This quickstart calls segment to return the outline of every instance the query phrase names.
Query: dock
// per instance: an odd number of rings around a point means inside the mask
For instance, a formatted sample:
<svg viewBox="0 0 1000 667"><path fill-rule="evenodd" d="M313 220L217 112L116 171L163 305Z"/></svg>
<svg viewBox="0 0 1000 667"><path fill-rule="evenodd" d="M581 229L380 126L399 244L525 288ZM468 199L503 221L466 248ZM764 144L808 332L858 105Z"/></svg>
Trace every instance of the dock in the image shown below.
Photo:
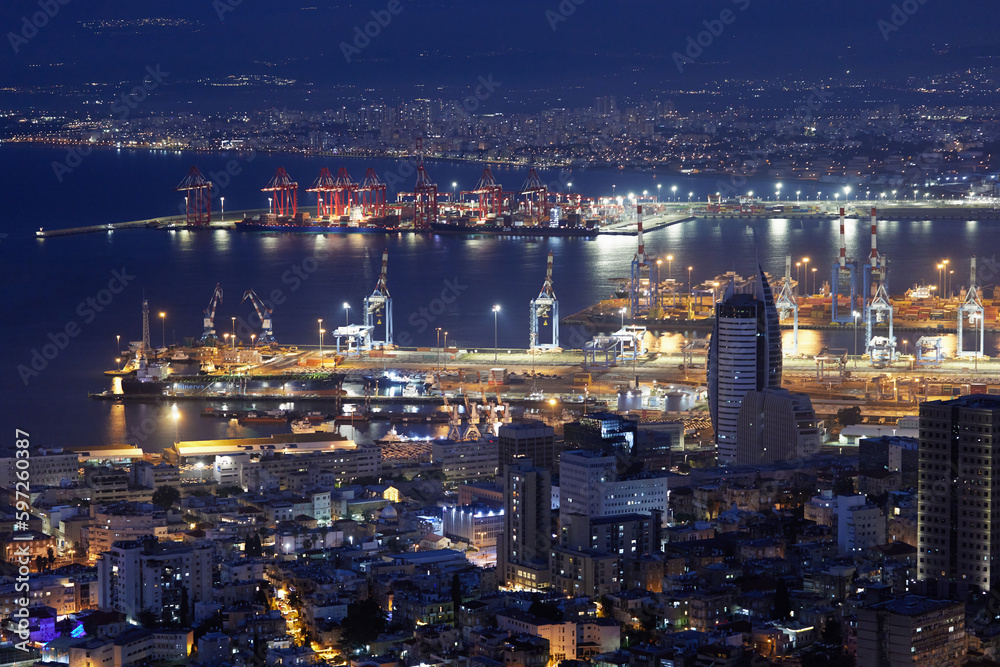
<svg viewBox="0 0 1000 667"><path fill-rule="evenodd" d="M694 216L687 215L686 213L674 213L654 216L643 219L643 229L644 233L655 231L670 226L681 223L695 220ZM599 233L602 235L626 235L635 236L638 232L638 225L636 221L626 221L612 224L600 229Z"/></svg>

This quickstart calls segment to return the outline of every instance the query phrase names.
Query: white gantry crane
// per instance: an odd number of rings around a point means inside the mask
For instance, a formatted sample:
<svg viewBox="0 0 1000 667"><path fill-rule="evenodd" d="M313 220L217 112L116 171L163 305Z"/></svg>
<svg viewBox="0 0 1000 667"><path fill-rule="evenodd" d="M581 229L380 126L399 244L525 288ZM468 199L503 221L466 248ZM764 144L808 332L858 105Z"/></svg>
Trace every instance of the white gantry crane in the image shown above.
<svg viewBox="0 0 1000 667"><path fill-rule="evenodd" d="M786 255L785 264L785 273L781 289L775 302L775 305L779 312L780 319L787 319L790 313L793 318L793 342L792 355L798 355L798 321L799 307L792 284L791 273L791 255Z"/></svg>
<svg viewBox="0 0 1000 667"><path fill-rule="evenodd" d="M387 287L387 273L388 249L384 249L382 256L381 270L378 282L372 294L364 299L364 327L371 327L371 346L391 346L393 342L393 326L392 299ZM383 325L384 320L384 338L376 339L376 328Z"/></svg>
<svg viewBox="0 0 1000 667"><path fill-rule="evenodd" d="M538 296L530 301L529 324L529 348L553 349L559 347L559 317L558 300L553 289L553 254L550 250L547 258L546 277L540 292ZM548 325L549 318L551 318L551 340L545 343L540 340L541 327Z"/></svg>
<svg viewBox="0 0 1000 667"><path fill-rule="evenodd" d="M957 310L957 357L981 357L984 353L984 334L985 324L984 320L985 310L980 297L976 277L976 257L971 257L970 282L963 304ZM976 349L965 350L963 340L963 326L966 316L973 329L973 341Z"/></svg>

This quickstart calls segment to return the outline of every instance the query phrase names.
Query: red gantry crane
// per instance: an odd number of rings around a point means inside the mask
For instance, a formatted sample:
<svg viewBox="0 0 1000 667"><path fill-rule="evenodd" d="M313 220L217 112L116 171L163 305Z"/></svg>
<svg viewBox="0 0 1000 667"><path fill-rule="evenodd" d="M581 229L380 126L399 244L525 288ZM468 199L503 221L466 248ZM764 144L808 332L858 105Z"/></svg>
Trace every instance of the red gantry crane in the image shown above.
<svg viewBox="0 0 1000 667"><path fill-rule="evenodd" d="M424 167L422 139L418 138L416 143L417 159L417 174L414 195L414 230L429 230L438 220L438 203L437 199L438 191L437 185L432 182Z"/></svg>
<svg viewBox="0 0 1000 667"><path fill-rule="evenodd" d="M208 225L211 219L211 193L212 183L205 178L196 166L192 166L189 170L188 176L184 178L174 190L185 192L185 202L186 224L199 226Z"/></svg>
<svg viewBox="0 0 1000 667"><path fill-rule="evenodd" d="M317 193L317 215L320 217L328 217L336 215L335 211L334 198L337 187L336 181L327 167L323 167L312 187L306 191Z"/></svg>
<svg viewBox="0 0 1000 667"><path fill-rule="evenodd" d="M381 181L373 168L368 168L364 179L358 191L360 198L360 204L362 208L362 213L365 218L380 218L385 217L387 211L386 200L386 184Z"/></svg>
<svg viewBox="0 0 1000 667"><path fill-rule="evenodd" d="M274 213L281 217L295 217L297 213L297 192L298 186L297 182L292 181L283 167L279 167L275 175L262 191L273 193L273 204L270 212Z"/></svg>
<svg viewBox="0 0 1000 667"><path fill-rule="evenodd" d="M471 191L465 191L460 194L464 195L469 194L478 196L478 220L485 220L491 215L495 217L504 213L502 186L495 179L490 168L486 167L483 172L482 176L475 189Z"/></svg>
<svg viewBox="0 0 1000 667"><path fill-rule="evenodd" d="M526 217L533 218L541 224L548 216L549 210L548 193L547 186L540 179L535 169L531 167L527 178L521 189L521 193L525 198L524 202Z"/></svg>

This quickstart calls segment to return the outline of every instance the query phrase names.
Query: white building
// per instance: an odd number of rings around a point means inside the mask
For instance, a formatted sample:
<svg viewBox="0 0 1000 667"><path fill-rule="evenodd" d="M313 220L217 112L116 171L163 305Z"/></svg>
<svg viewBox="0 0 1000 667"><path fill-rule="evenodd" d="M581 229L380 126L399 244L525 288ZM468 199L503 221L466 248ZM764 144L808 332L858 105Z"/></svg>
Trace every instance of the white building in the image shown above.
<svg viewBox="0 0 1000 667"><path fill-rule="evenodd" d="M212 599L212 550L210 545L190 546L184 545L158 544L155 537L137 540L116 542L108 552L101 554L97 561L100 608L117 610L125 613L130 622L137 622L139 613L149 611L159 617L166 610L173 621L181 621L182 603L186 601L191 618L195 603Z"/></svg>
<svg viewBox="0 0 1000 667"><path fill-rule="evenodd" d="M61 449L51 450L40 449L32 452L27 464L30 475L30 483L33 488L37 486L59 486L63 480L78 481L80 477L80 456L74 452L65 452ZM0 479L5 489L14 490L17 479L16 454L12 451L7 451L7 455L0 457Z"/></svg>
<svg viewBox="0 0 1000 667"><path fill-rule="evenodd" d="M668 503L667 478L646 474L618 480L615 457L588 450L563 452L560 458L560 508L562 512L583 514L594 518L635 513L651 514L655 510L662 511L664 517L668 516L667 507Z"/></svg>
<svg viewBox="0 0 1000 667"><path fill-rule="evenodd" d="M472 441L460 441L442 440L433 442L431 454L432 462L441 465L447 481L453 483L459 483L496 477L499 461L499 445L495 439L484 438Z"/></svg>
<svg viewBox="0 0 1000 667"><path fill-rule="evenodd" d="M881 509L874 505L868 504L865 495L838 496L836 508L838 545L838 551L841 556L851 556L856 555L871 547L885 543L886 521Z"/></svg>

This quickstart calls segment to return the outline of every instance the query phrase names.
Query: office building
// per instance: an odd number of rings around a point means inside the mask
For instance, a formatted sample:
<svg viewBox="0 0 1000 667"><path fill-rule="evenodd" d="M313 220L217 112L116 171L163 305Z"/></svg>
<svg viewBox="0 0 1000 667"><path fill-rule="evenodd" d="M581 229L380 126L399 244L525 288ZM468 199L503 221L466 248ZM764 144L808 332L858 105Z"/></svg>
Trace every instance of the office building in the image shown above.
<svg viewBox="0 0 1000 667"><path fill-rule="evenodd" d="M22 465L30 465L30 483L32 487L39 486L59 486L63 480L74 482L79 480L81 467L79 454L58 449L52 450L40 449L31 453L30 462ZM18 471L16 463L18 459L15 449L8 449L0 458L0 477L4 489L14 490Z"/></svg>
<svg viewBox="0 0 1000 667"><path fill-rule="evenodd" d="M483 505L466 505L468 506L447 507L442 509L442 531L444 536L454 541L464 542L478 549L493 547L497 545L498 539L504 528L504 511Z"/></svg>
<svg viewBox="0 0 1000 667"><path fill-rule="evenodd" d="M933 597L960 599L979 591L994 591L1000 582L997 564L1000 560L1000 513L994 511L1000 501L998 485L988 481L1000 474L1000 397L988 395L969 395L951 400L925 402L920 405L919 477L918 486L918 578L925 581L925 590Z"/></svg>
<svg viewBox="0 0 1000 667"><path fill-rule="evenodd" d="M502 424L498 430L499 454L501 467L509 465L519 459L529 459L536 465L550 470L554 469L558 458L558 452L554 429L540 421L526 421L520 423Z"/></svg>
<svg viewBox="0 0 1000 667"><path fill-rule="evenodd" d="M622 475L618 472L617 457L603 455L595 451L564 451L560 458L560 512L579 513L593 518L636 513L652 514L657 511L667 515L667 477L648 473Z"/></svg>
<svg viewBox="0 0 1000 667"><path fill-rule="evenodd" d="M490 437L471 441L438 440L433 442L431 449L431 458L433 463L441 466L447 482L458 483L481 480L492 480L497 474L499 450L496 439Z"/></svg>
<svg viewBox="0 0 1000 667"><path fill-rule="evenodd" d="M857 667L898 667L918 665L940 667L959 667L963 664L966 653L965 608L963 603L929 599L917 596L908 596L858 608L857 614Z"/></svg>
<svg viewBox="0 0 1000 667"><path fill-rule="evenodd" d="M886 435L884 436L860 439L858 444L859 450L859 476L869 476L884 473L898 473L900 485L904 487L917 486L919 461L919 438Z"/></svg>
<svg viewBox="0 0 1000 667"><path fill-rule="evenodd" d="M527 589L542 589L550 583L549 558L552 542L551 478L548 470L533 466L528 460L508 467L504 479L504 529L498 548L498 571L501 578L511 586Z"/></svg>
<svg viewBox="0 0 1000 667"><path fill-rule="evenodd" d="M102 554L97 561L99 589L98 604L101 609L119 611L125 614L130 622L137 623L140 613L150 611L157 618L167 618L171 621L180 622L193 617L194 603L212 599L212 550L210 545L159 544L155 536L136 540L115 542L109 551Z"/></svg>
<svg viewBox="0 0 1000 667"><path fill-rule="evenodd" d="M737 416L736 455L735 464L740 465L759 465L811 456L818 453L822 438L822 433L808 394L794 393L784 389L765 388L761 390L751 390L745 394Z"/></svg>
<svg viewBox="0 0 1000 667"><path fill-rule="evenodd" d="M710 415L716 438L718 459L724 463L734 463L737 456L738 413L747 392L768 388L780 389L782 368L780 325L771 290L762 270L758 264L758 275L751 294L736 294L732 282L727 288L722 300L716 304L716 318L710 343L708 358L708 386Z"/></svg>
<svg viewBox="0 0 1000 667"><path fill-rule="evenodd" d="M594 451L609 455L631 455L636 441L638 422L618 414L605 412L599 412L581 417L578 421L565 424L564 429L565 450L585 450Z"/></svg>

